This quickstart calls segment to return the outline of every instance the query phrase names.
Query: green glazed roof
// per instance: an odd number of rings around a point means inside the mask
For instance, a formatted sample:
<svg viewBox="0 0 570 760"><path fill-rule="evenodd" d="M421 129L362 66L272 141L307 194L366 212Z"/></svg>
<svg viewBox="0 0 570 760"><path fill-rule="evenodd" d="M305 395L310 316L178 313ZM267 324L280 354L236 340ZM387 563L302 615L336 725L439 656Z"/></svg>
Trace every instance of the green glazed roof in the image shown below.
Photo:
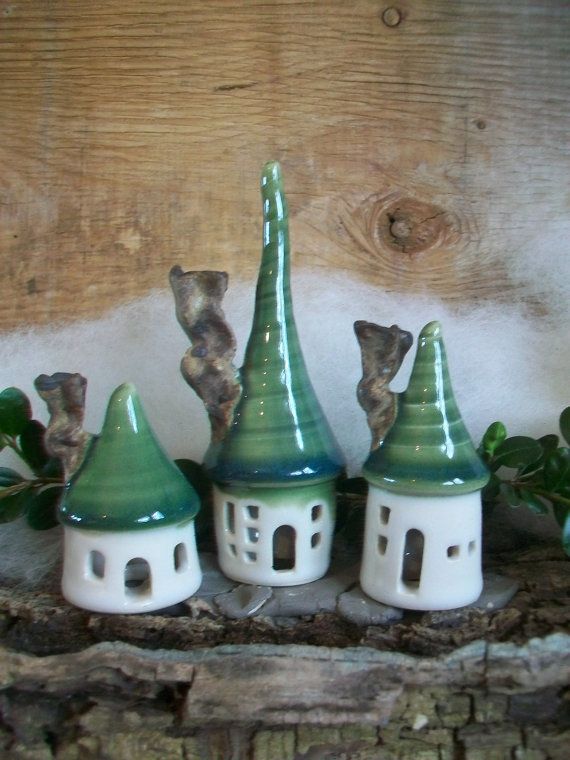
<svg viewBox="0 0 570 760"><path fill-rule="evenodd" d="M257 286L253 323L240 376L243 391L231 425L223 441L209 450L205 462L214 480L225 484L274 485L286 483L291 485L334 478L344 467L343 457L312 388L301 350L293 315L290 286L290 254L287 207L279 164L271 161L264 166L261 181L263 208L263 251Z"/></svg>
<svg viewBox="0 0 570 760"><path fill-rule="evenodd" d="M370 482L388 490L410 495L454 495L480 490L490 478L487 469L477 454L461 416L454 397L448 371L447 360L439 322L430 322L419 335L417 354L407 390L399 396L396 421L378 448L371 452L363 468L364 475Z"/></svg>
<svg viewBox="0 0 570 760"><path fill-rule="evenodd" d="M84 463L69 484L60 507L60 521L67 525L91 530L116 531L150 528L183 522L194 517L200 508L197 494L177 467L164 452L151 429L134 386L125 384L117 388L111 396L101 434L91 446Z"/></svg>

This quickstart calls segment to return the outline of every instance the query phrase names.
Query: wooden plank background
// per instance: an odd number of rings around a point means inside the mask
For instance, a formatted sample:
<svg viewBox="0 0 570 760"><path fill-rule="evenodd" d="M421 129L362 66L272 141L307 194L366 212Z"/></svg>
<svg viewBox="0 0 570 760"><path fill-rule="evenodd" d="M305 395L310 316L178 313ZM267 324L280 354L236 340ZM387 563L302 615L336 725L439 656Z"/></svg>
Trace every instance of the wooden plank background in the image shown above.
<svg viewBox="0 0 570 760"><path fill-rule="evenodd" d="M570 34L570 4L561 0L403 0L394 6L374 0L215 0L26 0L0 0L0 329L92 315L156 287L164 287L169 266L227 269L232 275L256 271L260 247L259 169L269 157L282 160L292 215L295 266L343 270L393 291L428 291L449 300L510 299L525 295L510 274L510 263L543 231L568 219Z"/></svg>

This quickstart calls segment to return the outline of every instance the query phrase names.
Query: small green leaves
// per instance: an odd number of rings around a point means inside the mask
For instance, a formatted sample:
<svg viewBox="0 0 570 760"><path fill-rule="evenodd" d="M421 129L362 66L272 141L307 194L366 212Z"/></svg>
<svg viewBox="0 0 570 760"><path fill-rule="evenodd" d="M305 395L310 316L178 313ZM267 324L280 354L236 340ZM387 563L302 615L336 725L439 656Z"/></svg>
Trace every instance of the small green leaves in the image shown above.
<svg viewBox="0 0 570 760"><path fill-rule="evenodd" d="M500 486L500 493L508 504L514 508L518 507L521 503L521 499L520 495L517 490L510 483L502 482Z"/></svg>
<svg viewBox="0 0 570 760"><path fill-rule="evenodd" d="M548 509L541 499L527 489L521 488L519 492L521 500L536 514L544 515L548 513Z"/></svg>
<svg viewBox="0 0 570 760"><path fill-rule="evenodd" d="M49 456L45 448L44 441L45 428L43 424L36 420L30 420L22 432L19 440L20 446L23 456L28 464L35 474L39 474L41 470L48 462Z"/></svg>
<svg viewBox="0 0 570 760"><path fill-rule="evenodd" d="M31 406L28 398L22 391L14 387L9 387L0 393L0 432L12 437L20 435L31 418Z"/></svg>
<svg viewBox="0 0 570 760"><path fill-rule="evenodd" d="M32 418L31 405L26 395L20 390L11 386L0 393L0 449L8 447L27 464L36 477L27 479L14 470L6 467L0 467L0 522L9 522L25 515L30 526L36 529L52 528L57 523L55 510L61 496L63 484L62 464L57 460L49 457L44 444L45 428L43 424Z"/></svg>
<svg viewBox="0 0 570 760"><path fill-rule="evenodd" d="M482 453L492 456L497 448L507 437L507 431L505 426L501 421L496 421L488 427L483 437L480 448Z"/></svg>
<svg viewBox="0 0 570 760"><path fill-rule="evenodd" d="M22 516L26 508L28 495L30 490L30 484L25 481L21 483L0 491L0 523L10 522Z"/></svg>
<svg viewBox="0 0 570 760"><path fill-rule="evenodd" d="M23 483L24 479L20 474L13 470L9 468L4 467L0 467L0 488L4 489L5 487L12 486L19 483ZM0 498L2 498L2 492L0 489Z"/></svg>
<svg viewBox="0 0 570 760"><path fill-rule="evenodd" d="M570 446L570 406L564 409L560 416L559 424L562 435L569 446Z"/></svg>
<svg viewBox="0 0 570 760"><path fill-rule="evenodd" d="M36 530L44 530L52 528L58 524L56 512L63 490L61 486L55 486L46 488L29 496L26 508L26 518L29 525Z"/></svg>
<svg viewBox="0 0 570 760"><path fill-rule="evenodd" d="M546 487L550 490L555 492L565 488L570 488L570 449L566 448L560 448L548 454L544 466L544 482Z"/></svg>
<svg viewBox="0 0 570 760"><path fill-rule="evenodd" d="M570 556L570 448L559 445L559 436L555 434L544 435L537 440L526 436L506 437L506 429L500 422L496 422L487 429L478 450L492 473L491 478L482 495L485 508L489 509L500 495L512 508L524 504L537 515L547 515L551 506L555 518L562 530L562 541L565 552ZM560 430L565 441L570 444L570 407L566 407L560 416ZM504 467L516 471L509 476L505 474Z"/></svg>
<svg viewBox="0 0 570 760"><path fill-rule="evenodd" d="M534 463L541 458L543 451L539 442L529 437L523 436L515 436L506 439L496 448L494 459L494 464L497 468L503 466L513 468L525 467Z"/></svg>

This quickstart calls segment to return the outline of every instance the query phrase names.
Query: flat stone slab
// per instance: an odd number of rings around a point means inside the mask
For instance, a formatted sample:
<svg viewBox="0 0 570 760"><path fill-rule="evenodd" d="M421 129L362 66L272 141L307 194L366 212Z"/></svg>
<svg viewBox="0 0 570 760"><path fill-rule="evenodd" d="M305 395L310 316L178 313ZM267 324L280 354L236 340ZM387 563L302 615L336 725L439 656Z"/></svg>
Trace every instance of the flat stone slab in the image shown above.
<svg viewBox="0 0 570 760"><path fill-rule="evenodd" d="M272 594L272 589L268 587L248 585L243 584L226 593L216 596L214 600L216 605L222 614L231 619L241 619L252 616L259 612L267 600L271 598Z"/></svg>
<svg viewBox="0 0 570 760"><path fill-rule="evenodd" d="M337 609L338 614L359 626L384 625L400 621L403 616L403 610L398 608L383 604L374 600L365 594L360 587L356 587L341 594L338 600Z"/></svg>
<svg viewBox="0 0 570 760"><path fill-rule="evenodd" d="M494 572L485 572L483 590L479 599L469 607L486 611L494 611L504 608L511 600L519 589L519 582L513 579Z"/></svg>
<svg viewBox="0 0 570 760"><path fill-rule="evenodd" d="M357 565L352 565L329 573L324 577L314 582L295 586L273 588L273 594L271 600L263 607L261 614L269 616L292 617L297 617L327 612L332 613L336 611L338 596L357 581L359 569Z"/></svg>
<svg viewBox="0 0 570 760"><path fill-rule="evenodd" d="M203 577L201 585L194 595L195 597L206 598L215 596L230 591L238 585L237 582L228 578L221 572L216 555L212 553L208 553L204 552L199 554L199 559Z"/></svg>
<svg viewBox="0 0 570 760"><path fill-rule="evenodd" d="M457 627L463 625L473 612L493 612L504 608L513 598L519 587L518 581L494 572L484 572L484 583L483 590L480 596L473 604L455 609L426 612L422 622L427 625Z"/></svg>

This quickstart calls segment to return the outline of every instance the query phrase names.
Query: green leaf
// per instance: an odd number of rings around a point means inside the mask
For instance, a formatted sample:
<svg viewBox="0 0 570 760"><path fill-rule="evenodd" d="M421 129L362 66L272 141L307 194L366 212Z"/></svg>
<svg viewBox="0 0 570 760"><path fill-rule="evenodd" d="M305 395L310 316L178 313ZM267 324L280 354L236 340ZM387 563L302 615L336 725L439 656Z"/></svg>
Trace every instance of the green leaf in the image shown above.
<svg viewBox="0 0 570 760"><path fill-rule="evenodd" d="M0 393L0 431L11 436L18 436L25 428L32 415L31 406L28 398L22 391L14 387L9 387Z"/></svg>
<svg viewBox="0 0 570 760"><path fill-rule="evenodd" d="M23 482L24 478L17 472L9 468L4 467L0 467L0 487L5 487L14 485Z"/></svg>
<svg viewBox="0 0 570 760"><path fill-rule="evenodd" d="M502 496L509 505L514 508L520 506L521 502L521 497L519 492L511 484L503 482L500 486L500 492Z"/></svg>
<svg viewBox="0 0 570 760"><path fill-rule="evenodd" d="M20 435L19 442L25 460L36 475L40 473L41 469L47 464L49 457L44 444L45 426L40 422L36 420L30 420Z"/></svg>
<svg viewBox="0 0 570 760"><path fill-rule="evenodd" d="M0 523L10 522L20 517L25 511L30 488L28 487L13 495L0 499Z"/></svg>
<svg viewBox="0 0 570 760"><path fill-rule="evenodd" d="M544 469L544 481L548 490L555 492L559 491L570 486L570 449L562 447L548 454L545 462Z"/></svg>
<svg viewBox="0 0 570 760"><path fill-rule="evenodd" d="M530 491L526 489L519 489L521 500L535 513L543 515L548 513L548 509L541 499Z"/></svg>
<svg viewBox="0 0 570 760"><path fill-rule="evenodd" d="M44 530L52 528L58 524L57 515L57 507L60 501L63 489L59 486L46 488L29 496L26 506L26 518L29 525L36 530Z"/></svg>
<svg viewBox="0 0 570 760"><path fill-rule="evenodd" d="M507 431L505 426L501 421L496 421L489 426L484 434L481 444L481 448L484 453L490 456L492 456L497 448L507 437Z"/></svg>
<svg viewBox="0 0 570 760"><path fill-rule="evenodd" d="M544 452L547 453L557 449L559 445L559 437L554 434L550 434L540 437L538 440Z"/></svg>
<svg viewBox="0 0 570 760"><path fill-rule="evenodd" d="M559 423L561 432L567 444L570 445L570 406L564 409L561 413Z"/></svg>
<svg viewBox="0 0 570 760"><path fill-rule="evenodd" d="M542 448L539 442L529 437L523 436L515 436L506 439L500 444L496 450L494 460L495 465L513 468L525 467L533 464L542 457Z"/></svg>

